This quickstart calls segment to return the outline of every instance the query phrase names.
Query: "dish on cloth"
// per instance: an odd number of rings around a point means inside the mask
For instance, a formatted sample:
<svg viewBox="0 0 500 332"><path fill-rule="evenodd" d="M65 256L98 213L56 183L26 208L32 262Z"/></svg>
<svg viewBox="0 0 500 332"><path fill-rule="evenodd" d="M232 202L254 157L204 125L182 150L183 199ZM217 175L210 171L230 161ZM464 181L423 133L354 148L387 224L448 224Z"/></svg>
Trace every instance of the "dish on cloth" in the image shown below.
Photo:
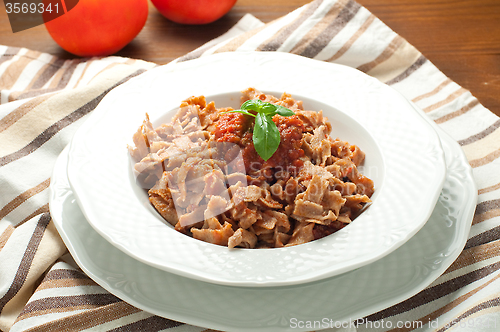
<svg viewBox="0 0 500 332"><path fill-rule="evenodd" d="M367 316L405 300L421 291L443 274L460 254L467 240L477 200L477 194L471 168L460 146L436 125L436 129L441 137L447 161L447 175L440 197L428 221L417 234L395 251L383 258L356 270L317 282L285 287L256 288L229 287L197 281L154 268L130 257L107 242L89 225L76 202L67 178L67 148L58 158L50 184L50 212L58 231L78 265L97 283L116 296L141 309L163 317L215 330L264 331L289 331L291 318L299 321L320 320L325 317L340 322ZM293 330L310 331L306 326Z"/></svg>
<svg viewBox="0 0 500 332"><path fill-rule="evenodd" d="M249 88L242 92L240 108L254 108L250 111L219 108L212 102L207 102L204 96L191 97L182 102L172 121L154 128L148 116L133 137L134 146L128 146L135 163L133 167L139 184L148 191L149 200L161 216L180 232L202 241L230 247L257 248L277 248L303 244L332 234L351 223L369 202L374 190L373 181L361 174L358 168L364 162L365 154L359 147L330 136L332 125L320 110L304 110L301 102L285 92L279 97L265 94L253 88Z"/></svg>
<svg viewBox="0 0 500 332"><path fill-rule="evenodd" d="M68 161L68 178L78 203L88 222L102 237L131 257L151 266L189 278L225 285L251 287L279 286L304 283L344 273L378 260L408 241L427 221L436 203L444 181L445 165L440 141L434 129L416 113L409 102L393 89L354 69L287 54L251 53L221 54L155 68L132 79L109 92L75 134L70 146ZM179 101L190 96L204 96L215 104L236 109L240 106L241 91L254 85L267 94L280 95L284 90L303 102L304 110L321 110L331 123L334 136L358 146L366 154L361 173L374 182L375 192L370 206L352 223L329 236L296 246L261 250L233 249L190 238L168 226L150 203L147 194L137 183L131 168L127 144L132 145L132 136L147 112L154 127L170 121L178 109Z"/></svg>

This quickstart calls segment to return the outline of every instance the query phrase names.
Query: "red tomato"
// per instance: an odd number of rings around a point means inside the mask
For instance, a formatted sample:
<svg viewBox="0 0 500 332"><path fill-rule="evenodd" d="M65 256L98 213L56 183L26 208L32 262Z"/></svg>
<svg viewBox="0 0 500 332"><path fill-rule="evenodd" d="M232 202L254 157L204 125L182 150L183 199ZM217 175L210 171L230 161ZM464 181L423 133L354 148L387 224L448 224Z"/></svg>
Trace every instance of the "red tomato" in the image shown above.
<svg viewBox="0 0 500 332"><path fill-rule="evenodd" d="M56 43L70 53L84 57L109 55L117 52L135 38L145 25L148 14L148 0L79 0L76 6L63 15L52 20L45 23L46 28Z"/></svg>
<svg viewBox="0 0 500 332"><path fill-rule="evenodd" d="M210 23L220 18L228 12L233 7L237 0L151 0L151 1L161 14L171 21L182 24L205 24Z"/></svg>

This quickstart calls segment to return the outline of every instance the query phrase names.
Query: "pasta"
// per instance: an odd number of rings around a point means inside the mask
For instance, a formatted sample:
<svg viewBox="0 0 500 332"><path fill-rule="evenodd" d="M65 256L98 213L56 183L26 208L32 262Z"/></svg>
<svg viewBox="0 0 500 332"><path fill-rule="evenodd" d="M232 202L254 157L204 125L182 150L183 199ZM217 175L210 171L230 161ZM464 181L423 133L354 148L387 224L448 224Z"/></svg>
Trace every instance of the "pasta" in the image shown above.
<svg viewBox="0 0 500 332"><path fill-rule="evenodd" d="M360 173L357 167L363 162L365 154L356 146L330 136L332 126L322 112L304 110L301 102L284 92L280 98L265 94L252 87L242 92L241 102L257 99L286 107L296 114L288 117L275 115L272 119L279 130L281 141L276 152L266 162L258 155L252 142L252 135L255 124L252 116L236 113L227 113L231 108L217 108L213 102L207 103L203 96L189 98L183 102L171 122L154 128L148 116L133 137L134 146L127 146L134 161L134 170L139 184L147 189L150 202L164 219L174 226L176 230L199 240L232 248L276 248L303 244L331 234L350 224L369 202L374 190L373 181Z"/></svg>

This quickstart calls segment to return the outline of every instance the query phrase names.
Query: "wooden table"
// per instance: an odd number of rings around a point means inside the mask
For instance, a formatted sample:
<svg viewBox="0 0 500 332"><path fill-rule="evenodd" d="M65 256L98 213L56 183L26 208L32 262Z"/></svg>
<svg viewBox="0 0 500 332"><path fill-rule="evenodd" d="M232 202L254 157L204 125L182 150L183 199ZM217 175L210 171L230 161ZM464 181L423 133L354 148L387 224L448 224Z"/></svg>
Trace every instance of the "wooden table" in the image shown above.
<svg viewBox="0 0 500 332"><path fill-rule="evenodd" d="M500 0L357 0L364 6L412 44L451 79L472 92L484 106L500 116ZM148 20L145 27L137 37L117 55L142 59L164 64L192 50L225 32L246 13L252 14L264 22L269 22L311 1L309 0L239 0L228 14L218 21L206 26L185 26L173 23L165 19L151 6ZM61 49L51 38L43 26L37 27L13 34L5 11L0 5L0 44L5 45L23 47L49 53L66 58L74 57Z"/></svg>

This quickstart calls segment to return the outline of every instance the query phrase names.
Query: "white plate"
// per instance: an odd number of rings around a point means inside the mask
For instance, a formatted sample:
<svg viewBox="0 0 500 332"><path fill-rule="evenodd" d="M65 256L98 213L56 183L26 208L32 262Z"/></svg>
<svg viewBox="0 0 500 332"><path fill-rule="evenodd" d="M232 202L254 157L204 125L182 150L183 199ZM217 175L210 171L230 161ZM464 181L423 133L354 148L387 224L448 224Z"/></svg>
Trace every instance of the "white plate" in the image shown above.
<svg viewBox="0 0 500 332"><path fill-rule="evenodd" d="M68 168L68 178L81 208L92 227L112 244L135 259L166 271L199 280L234 286L281 286L313 281L339 274L366 265L390 253L411 238L426 222L436 202L444 180L445 168L443 153L437 133L413 109L409 102L394 90L371 77L349 67L330 64L284 53L256 53L225 53L153 69L112 90L101 102L92 115L78 130L70 146ZM235 93L252 86L263 91L284 91L305 100L305 109L321 107L333 126L332 136L357 144L368 155L362 172L375 181L376 192L371 206L350 225L328 237L295 247L260 250L233 250L193 239L173 230L151 206L133 178L126 146L148 112L152 119L158 119L178 108L181 101L193 95L206 95L208 100L216 99L218 107L230 106L237 107L239 99Z"/></svg>
<svg viewBox="0 0 500 332"><path fill-rule="evenodd" d="M116 296L139 308L160 316L194 325L220 330L257 331L297 331L310 329L294 328L293 323L327 319L337 323L366 316L400 302L420 292L444 272L459 255L466 241L476 203L477 195L470 168L460 147L445 134L441 134L448 167L445 183L436 206L429 220L417 234L402 246L382 259L351 272L317 282L293 286L262 288L230 287L197 281L160 270L134 259L112 246L91 227L80 210L66 176L67 151L61 154L55 167L50 187L50 210L52 218L62 238L79 266L97 283Z"/></svg>

